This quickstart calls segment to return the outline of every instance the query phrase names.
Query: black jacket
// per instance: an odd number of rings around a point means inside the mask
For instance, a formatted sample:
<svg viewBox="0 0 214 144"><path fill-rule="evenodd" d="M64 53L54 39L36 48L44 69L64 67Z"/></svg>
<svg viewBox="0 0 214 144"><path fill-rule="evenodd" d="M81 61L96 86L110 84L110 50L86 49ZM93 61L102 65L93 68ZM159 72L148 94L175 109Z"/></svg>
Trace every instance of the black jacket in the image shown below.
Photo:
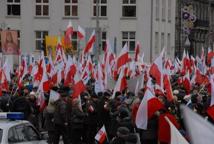
<svg viewBox="0 0 214 144"><path fill-rule="evenodd" d="M54 124L61 125L65 125L63 124L68 123L68 119L67 106L66 102L61 99L60 99L56 101L55 104L54 120Z"/></svg>

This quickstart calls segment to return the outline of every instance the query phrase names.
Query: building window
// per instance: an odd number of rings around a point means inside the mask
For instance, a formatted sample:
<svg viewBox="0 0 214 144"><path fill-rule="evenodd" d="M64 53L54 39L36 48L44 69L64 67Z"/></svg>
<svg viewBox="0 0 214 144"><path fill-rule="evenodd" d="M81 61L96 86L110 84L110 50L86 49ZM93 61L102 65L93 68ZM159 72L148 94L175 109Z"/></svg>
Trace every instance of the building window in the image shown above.
<svg viewBox="0 0 214 144"><path fill-rule="evenodd" d="M159 20L159 9L160 3L159 2L161 1L157 0L156 1L156 20Z"/></svg>
<svg viewBox="0 0 214 144"><path fill-rule="evenodd" d="M159 44L159 33L157 32L155 32L155 53L158 54L159 52L159 46L158 48Z"/></svg>
<svg viewBox="0 0 214 144"><path fill-rule="evenodd" d="M171 46L171 42L170 33L168 33L167 38L167 53L170 54Z"/></svg>
<svg viewBox="0 0 214 144"><path fill-rule="evenodd" d="M135 49L135 32L131 31L132 32L129 32L125 31L127 32L122 32L122 46L124 46L126 42L128 44L129 50L130 51L134 51Z"/></svg>
<svg viewBox="0 0 214 144"><path fill-rule="evenodd" d="M101 43L102 41L101 46L102 50L104 50L106 45L107 33L106 31L102 31L101 34Z"/></svg>
<svg viewBox="0 0 214 144"><path fill-rule="evenodd" d="M136 0L123 0L122 7L122 16L125 17L136 17Z"/></svg>
<svg viewBox="0 0 214 144"><path fill-rule="evenodd" d="M163 49L165 44L164 41L164 33L161 33L161 49Z"/></svg>
<svg viewBox="0 0 214 144"><path fill-rule="evenodd" d="M99 17L106 17L107 15L107 0L98 0L99 5L99 15L98 13ZM97 0L93 0L93 16L97 16L97 11L96 2Z"/></svg>
<svg viewBox="0 0 214 144"><path fill-rule="evenodd" d="M49 16L49 0L36 0L36 16Z"/></svg>
<svg viewBox="0 0 214 144"><path fill-rule="evenodd" d="M165 21L166 19L166 10L165 12L166 8L166 0L162 0L162 21Z"/></svg>
<svg viewBox="0 0 214 144"><path fill-rule="evenodd" d="M35 34L35 40L36 46L36 50L44 50L45 46L45 36L48 36L48 31L36 31Z"/></svg>
<svg viewBox="0 0 214 144"><path fill-rule="evenodd" d="M7 0L7 15L10 16L20 16L20 13L21 9L19 8L21 8L20 4L20 0Z"/></svg>
<svg viewBox="0 0 214 144"><path fill-rule="evenodd" d="M65 0L64 3L65 1L64 10L64 16L78 16L78 0Z"/></svg>
<svg viewBox="0 0 214 144"><path fill-rule="evenodd" d="M171 4L171 0L168 0L168 22L171 22L171 9L172 5Z"/></svg>
<svg viewBox="0 0 214 144"><path fill-rule="evenodd" d="M77 33L78 32L74 31L72 37L72 49L76 51L78 46L78 38Z"/></svg>

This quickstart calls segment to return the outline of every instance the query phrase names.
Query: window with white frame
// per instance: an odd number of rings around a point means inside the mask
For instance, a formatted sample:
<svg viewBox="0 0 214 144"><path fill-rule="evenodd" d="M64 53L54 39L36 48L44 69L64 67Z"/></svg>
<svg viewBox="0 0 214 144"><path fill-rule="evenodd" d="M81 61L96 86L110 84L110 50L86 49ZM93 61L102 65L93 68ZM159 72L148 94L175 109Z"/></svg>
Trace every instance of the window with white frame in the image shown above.
<svg viewBox="0 0 214 144"><path fill-rule="evenodd" d="M107 0L98 0L98 6L99 12L98 13L99 17L106 17L107 15ZM97 0L93 0L93 16L97 16L97 8L96 4Z"/></svg>
<svg viewBox="0 0 214 144"><path fill-rule="evenodd" d="M158 48L159 44L159 33L157 32L155 32L155 53L158 54L159 52L159 46Z"/></svg>
<svg viewBox="0 0 214 144"><path fill-rule="evenodd" d="M171 44L171 40L170 33L168 33L167 38L167 53L170 54Z"/></svg>
<svg viewBox="0 0 214 144"><path fill-rule="evenodd" d="M136 0L123 0L122 7L122 17L136 17Z"/></svg>
<svg viewBox="0 0 214 144"><path fill-rule="evenodd" d="M171 9L172 5L171 4L171 0L168 0L168 22L171 22Z"/></svg>
<svg viewBox="0 0 214 144"><path fill-rule="evenodd" d="M160 0L155 0L156 2L155 6L156 8L156 20L159 20L159 12L160 14L159 10L160 2L159 4Z"/></svg>
<svg viewBox="0 0 214 144"><path fill-rule="evenodd" d="M68 17L66 16L70 17L68 16L74 16L72 17L78 16L78 0L64 0L64 16Z"/></svg>
<svg viewBox="0 0 214 144"><path fill-rule="evenodd" d="M122 32L122 46L124 46L126 42L128 44L129 50L130 51L132 51L132 53L135 49L135 42L136 40L135 39L136 35L135 37L136 33L137 32L131 31L126 31Z"/></svg>
<svg viewBox="0 0 214 144"><path fill-rule="evenodd" d="M36 6L35 10L37 10L35 12L36 16L49 16L49 0L36 0Z"/></svg>
<svg viewBox="0 0 214 144"><path fill-rule="evenodd" d="M102 50L104 50L106 45L107 33L106 31L102 31L101 34L101 46Z"/></svg>
<svg viewBox="0 0 214 144"><path fill-rule="evenodd" d="M48 31L36 31L35 34L35 43L36 45L35 46L36 50L43 50L45 47L45 36L48 36Z"/></svg>
<svg viewBox="0 0 214 144"><path fill-rule="evenodd" d="M166 19L166 0L162 0L162 21L165 21Z"/></svg>
<svg viewBox="0 0 214 144"><path fill-rule="evenodd" d="M10 16L20 16L21 11L21 7L20 0L7 0L7 15Z"/></svg>
<svg viewBox="0 0 214 144"><path fill-rule="evenodd" d="M164 41L164 33L161 33L161 49L163 49L165 44Z"/></svg>

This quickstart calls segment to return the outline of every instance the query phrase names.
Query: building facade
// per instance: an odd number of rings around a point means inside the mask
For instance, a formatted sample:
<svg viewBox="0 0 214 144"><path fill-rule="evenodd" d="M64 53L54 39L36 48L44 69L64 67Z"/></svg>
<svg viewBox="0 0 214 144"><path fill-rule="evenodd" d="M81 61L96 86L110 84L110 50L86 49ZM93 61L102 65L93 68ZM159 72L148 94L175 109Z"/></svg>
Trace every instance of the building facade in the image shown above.
<svg viewBox="0 0 214 144"><path fill-rule="evenodd" d="M207 52L208 47L213 48L214 35L213 31L214 25L214 1L212 0L177 0L176 25L176 31L175 50L176 52L180 58L185 48L191 55L200 55L203 46ZM190 33L189 38L190 45L188 46L185 45L186 37L182 30L182 26L181 21L182 21L181 16L181 8L187 5L191 5L193 7L194 13L196 17L196 21L193 28Z"/></svg>
<svg viewBox="0 0 214 144"><path fill-rule="evenodd" d="M125 42L128 42L130 54L134 52L136 41L139 41L142 46L141 50L145 55L145 61L149 62L155 58L160 52L163 47L165 47L169 56L174 57L175 39L175 0L99 0L99 12L98 12L100 31L100 47L104 47L104 41L108 38L112 45L113 50L118 54ZM73 39L74 49L81 49L90 36L91 31L96 28L96 22L97 15L96 6L96 0L0 0L0 28L5 29L9 28L13 30L17 30L19 34L20 47L23 53L30 53L37 54L44 46L44 37L47 35L63 35L69 21L71 19L74 29L77 30L78 25L86 29L86 37L85 42L78 43L76 33L74 33Z"/></svg>

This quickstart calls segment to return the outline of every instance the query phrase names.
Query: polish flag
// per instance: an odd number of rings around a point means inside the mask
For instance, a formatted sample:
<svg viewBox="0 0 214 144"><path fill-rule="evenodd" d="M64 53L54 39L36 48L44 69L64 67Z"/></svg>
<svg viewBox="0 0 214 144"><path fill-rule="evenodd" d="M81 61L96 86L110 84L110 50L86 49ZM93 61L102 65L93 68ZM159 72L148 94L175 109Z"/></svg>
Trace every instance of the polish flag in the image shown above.
<svg viewBox="0 0 214 144"><path fill-rule="evenodd" d="M173 99L173 94L171 84L170 79L168 75L164 75L163 81L164 79L163 83L164 81L164 87L166 91L166 96L168 101L172 101Z"/></svg>
<svg viewBox="0 0 214 144"><path fill-rule="evenodd" d="M81 93L85 91L86 88L84 83L78 73L76 73L74 80L75 82L73 88L72 98L75 99L73 98L78 98Z"/></svg>
<svg viewBox="0 0 214 144"><path fill-rule="evenodd" d="M99 144L103 144L107 138L107 136L105 126L103 126L98 132L95 137L95 140L97 140Z"/></svg>
<svg viewBox="0 0 214 144"><path fill-rule="evenodd" d="M115 97L116 92L119 92L117 91L122 92L126 87L127 89L127 81L125 75L125 68L123 67L121 71L118 79L115 85L114 91L112 97L110 98L114 99Z"/></svg>
<svg viewBox="0 0 214 144"><path fill-rule="evenodd" d="M139 40L136 45L135 52L135 61L137 62L139 59L140 49L140 45Z"/></svg>
<svg viewBox="0 0 214 144"><path fill-rule="evenodd" d="M66 44L70 44L71 42L71 38L73 34L73 28L72 23L70 20L66 30L65 38L65 42Z"/></svg>
<svg viewBox="0 0 214 144"><path fill-rule="evenodd" d="M118 70L124 65L129 62L130 59L129 58L128 51L128 47L127 42L122 49L118 57L117 56L116 65L117 70Z"/></svg>
<svg viewBox="0 0 214 144"><path fill-rule="evenodd" d="M85 38L85 30L80 26L78 26L78 31L77 35L78 33L78 37L81 41L81 39Z"/></svg>
<svg viewBox="0 0 214 144"><path fill-rule="evenodd" d="M137 127L137 128L146 130L147 128L148 121L155 113L156 112L164 107L162 103L154 96L154 89L152 87L151 83L151 78L150 78L147 83L147 88L144 95L143 100L142 100L138 110L137 113L135 122Z"/></svg>
<svg viewBox="0 0 214 144"><path fill-rule="evenodd" d="M95 34L95 30L93 30L93 31L90 38L87 43L85 48L84 49L83 54L85 55L87 53L92 52L93 45L95 42L96 37Z"/></svg>
<svg viewBox="0 0 214 144"><path fill-rule="evenodd" d="M167 121L170 128L170 142L168 143L173 144L189 144L185 138L183 137L176 127L170 120L168 117L165 117L166 121Z"/></svg>
<svg viewBox="0 0 214 144"><path fill-rule="evenodd" d="M163 51L160 55L160 57L159 55L151 66L149 72L150 75L154 78L155 78L156 81L158 85L162 87L163 85L162 86L163 76Z"/></svg>
<svg viewBox="0 0 214 144"><path fill-rule="evenodd" d="M190 78L189 74L189 70L185 76L184 75L183 81L183 85L186 91L186 94L190 94L191 86Z"/></svg>
<svg viewBox="0 0 214 144"><path fill-rule="evenodd" d="M1 84L0 82L1 88L1 90L8 91L9 91L9 85L5 74L3 70L1 68L0 73L0 80Z"/></svg>

